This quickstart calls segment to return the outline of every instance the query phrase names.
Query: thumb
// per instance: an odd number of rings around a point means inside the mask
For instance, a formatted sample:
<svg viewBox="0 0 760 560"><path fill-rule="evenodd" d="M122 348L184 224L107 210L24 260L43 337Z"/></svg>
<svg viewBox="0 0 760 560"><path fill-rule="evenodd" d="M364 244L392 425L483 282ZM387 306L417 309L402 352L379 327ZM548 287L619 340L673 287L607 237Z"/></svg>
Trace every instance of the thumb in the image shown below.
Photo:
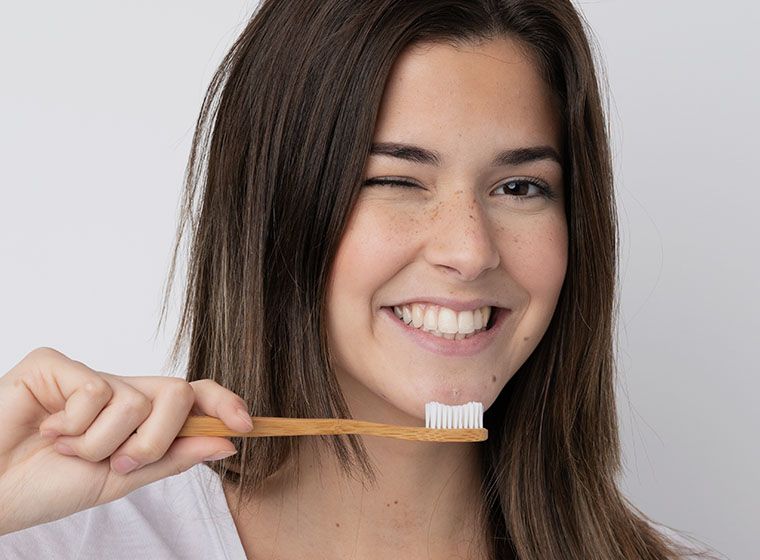
<svg viewBox="0 0 760 560"><path fill-rule="evenodd" d="M142 467L126 475L113 474L118 477L123 477L125 485L129 488L128 492L163 478L180 474L195 465L204 461L219 460L238 452L230 440L222 437L207 437L193 436L193 437L177 437L162 458L157 461Z"/></svg>

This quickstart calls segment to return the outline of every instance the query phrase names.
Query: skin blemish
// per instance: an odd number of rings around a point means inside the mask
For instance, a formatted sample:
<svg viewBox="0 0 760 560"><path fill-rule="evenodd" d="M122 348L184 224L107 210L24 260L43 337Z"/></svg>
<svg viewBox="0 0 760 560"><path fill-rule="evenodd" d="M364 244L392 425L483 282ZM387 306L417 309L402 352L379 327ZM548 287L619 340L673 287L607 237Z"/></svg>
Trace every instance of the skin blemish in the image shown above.
<svg viewBox="0 0 760 560"><path fill-rule="evenodd" d="M530 337L524 337L523 341L524 339L524 341L528 341Z"/></svg>
<svg viewBox="0 0 760 560"><path fill-rule="evenodd" d="M496 383L497 379L495 375L492 375L491 377L491 381L494 383Z"/></svg>
<svg viewBox="0 0 760 560"><path fill-rule="evenodd" d="M398 504L398 500L394 500L394 504Z"/></svg>
<svg viewBox="0 0 760 560"><path fill-rule="evenodd" d="M338 527L340 527L340 524L336 522L335 526Z"/></svg>

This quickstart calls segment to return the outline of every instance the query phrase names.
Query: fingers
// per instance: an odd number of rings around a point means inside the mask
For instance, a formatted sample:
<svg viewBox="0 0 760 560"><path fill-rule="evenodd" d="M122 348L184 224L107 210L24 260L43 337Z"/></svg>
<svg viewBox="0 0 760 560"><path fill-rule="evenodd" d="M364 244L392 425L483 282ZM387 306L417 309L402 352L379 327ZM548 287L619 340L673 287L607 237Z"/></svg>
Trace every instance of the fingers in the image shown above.
<svg viewBox="0 0 760 560"><path fill-rule="evenodd" d="M23 383L30 392L34 395L34 399L48 412L56 412L63 409L68 398L88 383L93 383L98 386L101 380L96 372L82 363L72 359L52 348L42 347L32 351L12 370L12 374L23 378Z"/></svg>
<svg viewBox="0 0 760 560"><path fill-rule="evenodd" d="M244 432L250 431L253 425L245 403L242 398L210 379L202 379L190 383L195 391L196 397L194 410L203 415L213 416L219 418L229 427L237 431Z"/></svg>
<svg viewBox="0 0 760 560"><path fill-rule="evenodd" d="M150 416L126 442L113 455L111 461L112 469L120 474L125 474L161 460L175 442L176 435L184 424L191 409L198 414L203 414L220 418L227 426L236 431L245 432L252 429L252 423L244 402L241 398L212 380L206 379L188 383L183 380L167 378L161 393L157 394L153 402L153 411ZM179 438L195 440L209 440L204 447L202 441L198 441L187 449L196 450L186 457L192 456L194 462L188 464L187 468L205 458L219 459L235 452L234 446L227 440L220 438ZM139 388L149 391L144 385L156 381L143 377L129 379ZM177 460L169 459L169 469L174 460L175 471L180 472ZM214 445L216 449L208 449L208 444Z"/></svg>
<svg viewBox="0 0 760 560"><path fill-rule="evenodd" d="M177 381L191 386L194 392L194 401L190 414L206 415L215 417L220 419L231 429L242 432L246 432L252 430L252 422L245 402L241 397L210 379L202 379L188 383L184 379L163 377L160 384L156 383L157 376L129 376L122 379L138 390L148 395L155 400L159 396L158 391L164 382Z"/></svg>
<svg viewBox="0 0 760 560"><path fill-rule="evenodd" d="M43 436L68 435L79 435L84 432L112 398L113 392L110 385L102 379L94 375L85 384L76 388L66 401L64 409L51 415L39 424L39 430Z"/></svg>
<svg viewBox="0 0 760 560"><path fill-rule="evenodd" d="M206 460L218 460L232 455L237 452L232 443L227 439L218 437L184 437L175 439L161 459L153 463L144 466L126 475L125 479L128 486L136 488L166 477L180 474L194 465Z"/></svg>
<svg viewBox="0 0 760 560"><path fill-rule="evenodd" d="M178 378L151 376L121 377L99 372L114 387L111 401L83 433L73 428L65 433L75 437L59 437L54 448L62 454L73 455L95 462L111 456L111 469L123 475L158 461L167 453L192 409L200 413L220 418L231 429L243 432L252 430L252 423L241 398L212 380L201 380L190 383ZM201 448L202 457L195 456L196 463L205 457L235 450L231 442L222 438L210 438L214 449ZM82 411L76 417L87 418L87 413ZM52 421L44 427L60 426ZM83 420L75 425L79 428L85 424Z"/></svg>
<svg viewBox="0 0 760 560"><path fill-rule="evenodd" d="M239 396L210 379L202 379L188 383L182 379L176 378L162 377L161 384L171 380L180 381L191 386L194 392L194 401L190 414L207 415L221 419L231 429L242 432L252 429L251 418L247 411L247 406L244 400ZM162 385L156 383L157 376L131 376L120 378L135 388L154 399L158 397L158 392Z"/></svg>
<svg viewBox="0 0 760 560"><path fill-rule="evenodd" d="M201 461L219 460L238 452L228 439L217 437L196 437L176 438L190 411L219 418L231 429L242 432L252 430L252 423L244 402L240 397L209 379L195 381L190 383L178 379L168 385L154 398L152 414L123 446L114 453L111 462L113 471L130 477L130 484L143 485L167 476L179 474ZM149 389L145 384L150 382L150 378L129 378L138 388Z"/></svg>
<svg viewBox="0 0 760 560"><path fill-rule="evenodd" d="M195 394L192 387L185 380L169 378L163 385L161 391L154 400L151 414L139 427L136 433L127 439L116 451L111 457L111 468L120 474L125 474L140 467L157 461L165 455L184 423L195 401Z"/></svg>
<svg viewBox="0 0 760 560"><path fill-rule="evenodd" d="M111 469L121 475L159 463L163 466L150 472L168 469L176 474L205 458L234 453L235 449L229 440L222 438L175 438L191 412L217 417L233 430L243 432L252 430L252 423L244 401L238 396L211 380L205 379L188 383L183 379L158 376L120 376L96 371L50 348L40 348L29 354L34 374L30 376L34 394L43 398L38 401L52 413L39 424L39 430L43 436L57 437L54 448L62 454L78 456L92 462L99 462L110 456Z"/></svg>
<svg viewBox="0 0 760 560"><path fill-rule="evenodd" d="M188 382L183 379L161 376L120 376L94 370L51 348L40 348L33 351L10 373L24 381L10 380L32 394L29 417L39 417L36 422L43 437L57 437L54 447L59 453L76 456L92 462L100 462L109 457L111 470L125 477L139 476L142 481L150 481L182 472L202 460L217 460L236 452L234 445L228 439L217 437L198 437L176 438L190 413L213 416L220 419L232 430L245 433L253 428L245 402L239 396L209 379Z"/></svg>
<svg viewBox="0 0 760 560"><path fill-rule="evenodd" d="M82 434L73 434L78 437L59 437L53 447L62 454L78 456L93 462L97 462L109 456L127 440L130 436L152 413L153 405L147 396L118 379L114 378L109 381L113 385L114 397Z"/></svg>

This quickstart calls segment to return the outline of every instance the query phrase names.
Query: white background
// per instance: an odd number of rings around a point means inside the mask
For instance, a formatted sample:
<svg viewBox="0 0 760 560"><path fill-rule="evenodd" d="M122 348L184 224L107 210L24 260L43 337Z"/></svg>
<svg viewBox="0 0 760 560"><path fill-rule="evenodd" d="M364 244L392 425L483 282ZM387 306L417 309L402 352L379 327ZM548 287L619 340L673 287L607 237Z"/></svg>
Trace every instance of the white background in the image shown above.
<svg viewBox="0 0 760 560"><path fill-rule="evenodd" d="M733 559L757 559L757 532L760 525L759 373L760 315L758 248L760 207L758 59L760 55L760 8L756 2L615 0L579 3L600 43L608 73L621 231L621 318L619 327L620 403L625 469L622 487L635 505L658 521L693 534ZM156 332L160 300L172 249L183 173L195 120L213 70L245 22L255 2L174 2L18 2L0 9L0 371L6 371L34 347L51 346L97 369L125 375L169 373L164 366L179 303L175 296L168 330Z"/></svg>

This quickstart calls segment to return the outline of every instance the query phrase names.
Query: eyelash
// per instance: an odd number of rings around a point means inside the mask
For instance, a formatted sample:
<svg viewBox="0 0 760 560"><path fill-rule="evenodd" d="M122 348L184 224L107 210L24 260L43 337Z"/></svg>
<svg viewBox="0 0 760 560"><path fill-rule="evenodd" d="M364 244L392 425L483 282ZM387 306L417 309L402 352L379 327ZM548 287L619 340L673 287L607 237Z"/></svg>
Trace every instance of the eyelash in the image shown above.
<svg viewBox="0 0 760 560"><path fill-rule="evenodd" d="M528 183L539 189L540 194L532 196L514 196L515 199L529 199L541 196L549 200L554 200L558 197L553 189L545 182L535 177L524 176L507 180L496 187L498 189L514 183ZM372 178L363 182L363 186L382 185L392 185L410 188L418 188L418 185L406 180L398 179Z"/></svg>

